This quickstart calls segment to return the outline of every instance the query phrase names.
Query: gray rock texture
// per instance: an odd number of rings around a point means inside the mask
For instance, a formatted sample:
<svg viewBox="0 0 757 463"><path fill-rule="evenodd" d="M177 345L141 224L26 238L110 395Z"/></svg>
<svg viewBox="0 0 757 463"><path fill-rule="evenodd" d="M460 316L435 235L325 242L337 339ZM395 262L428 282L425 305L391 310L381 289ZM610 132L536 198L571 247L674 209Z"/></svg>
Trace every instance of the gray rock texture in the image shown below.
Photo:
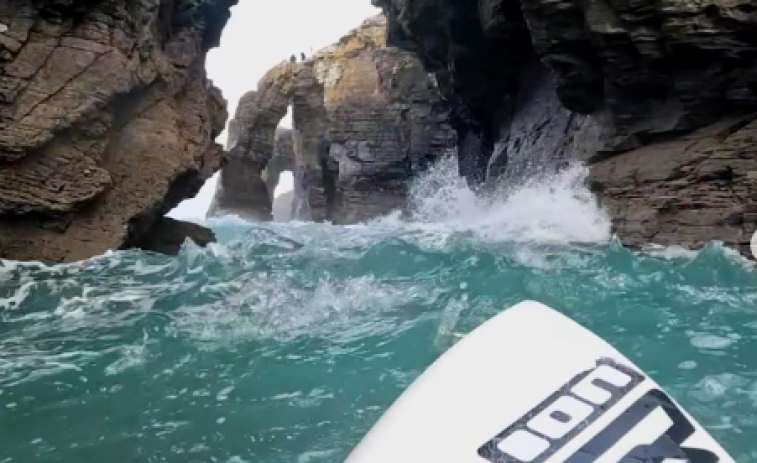
<svg viewBox="0 0 757 463"><path fill-rule="evenodd" d="M592 165L591 183L612 215L618 235L629 245L652 243L698 247L711 240L720 240L742 251L755 227L752 210L757 194L757 146L751 126L757 107L757 5L751 0L675 0L649 1L615 0L581 1L575 0L373 0L388 14L389 43L415 52L436 77L443 95L453 105L453 124L458 133L460 171L473 185L510 183L577 159Z"/></svg>
<svg viewBox="0 0 757 463"><path fill-rule="evenodd" d="M263 173L263 179L266 184L269 196L273 198L280 179L281 174L286 171L294 172L295 157L292 130L284 128L278 128L276 131L276 136L273 155L269 161Z"/></svg>
<svg viewBox="0 0 757 463"><path fill-rule="evenodd" d="M0 34L0 257L20 260L74 261L139 242L167 212L187 197L195 195L205 180L220 167L224 151L213 141L226 124L225 100L206 78L204 67L206 52L217 44L234 0L0 0L0 20L8 29Z"/></svg>
<svg viewBox="0 0 757 463"><path fill-rule="evenodd" d="M216 188L216 192L208 213L209 218L232 214L248 220L265 221L273 219L272 200L282 172L294 170L294 152L292 131L284 128L273 128L275 136L271 146L270 140L261 143L264 154L271 150L269 155L255 155L259 152L242 152L237 144L240 136L240 124L249 121L249 127L258 123L255 119L264 105L271 103L258 99L258 92L250 92L242 98L238 107L235 119L231 121L229 129L230 142L235 144L229 155ZM272 124L264 124L266 133Z"/></svg>
<svg viewBox="0 0 757 463"><path fill-rule="evenodd" d="M230 140L229 165L224 171L213 213L231 212L246 217L271 219L271 193L275 188L279 172L292 169L295 177L295 195L293 213L294 219L351 223L370 219L404 207L410 179L456 145L455 133L449 124L449 107L441 100L436 84L413 54L386 46L386 19L381 16L371 19L341 39L339 43L320 51L303 62L284 62L272 69L259 83L257 89L243 97L232 127L234 131ZM291 105L294 123L292 138L293 162L289 162L289 149L284 147L283 131L277 139L276 128ZM241 200L233 204L220 200L227 195Z"/></svg>

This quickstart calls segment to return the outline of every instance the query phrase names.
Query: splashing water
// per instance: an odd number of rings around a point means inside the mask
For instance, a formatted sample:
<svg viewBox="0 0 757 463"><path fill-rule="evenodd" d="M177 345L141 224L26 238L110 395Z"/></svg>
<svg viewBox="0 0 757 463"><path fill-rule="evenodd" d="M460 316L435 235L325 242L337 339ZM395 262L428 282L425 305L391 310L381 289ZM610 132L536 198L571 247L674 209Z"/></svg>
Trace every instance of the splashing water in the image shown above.
<svg viewBox="0 0 757 463"><path fill-rule="evenodd" d="M663 384L743 463L757 463L757 451L751 442L757 428L757 271L715 243L697 254L665 249L638 256L610 239L608 220L582 185L583 171L578 167L486 200L473 196L447 161L412 187L412 222L395 215L367 224L340 227L313 223L253 224L230 218L210 221L221 241L205 250L188 243L177 259L133 251L111 253L80 263L54 266L0 262L0 462L78 462L83 460L121 462L340 462L405 387L459 337L503 309L524 299L535 299L559 309L609 340Z"/></svg>
<svg viewBox="0 0 757 463"><path fill-rule="evenodd" d="M546 243L599 243L609 241L610 220L598 206L596 200L583 185L589 170L582 166L575 166L556 175L533 179L524 185L498 194L488 199L475 195L467 186L465 180L458 176L456 170L457 159L449 157L444 159L411 187L411 206L414 221L429 224L436 224L439 231L472 232L479 240Z"/></svg>

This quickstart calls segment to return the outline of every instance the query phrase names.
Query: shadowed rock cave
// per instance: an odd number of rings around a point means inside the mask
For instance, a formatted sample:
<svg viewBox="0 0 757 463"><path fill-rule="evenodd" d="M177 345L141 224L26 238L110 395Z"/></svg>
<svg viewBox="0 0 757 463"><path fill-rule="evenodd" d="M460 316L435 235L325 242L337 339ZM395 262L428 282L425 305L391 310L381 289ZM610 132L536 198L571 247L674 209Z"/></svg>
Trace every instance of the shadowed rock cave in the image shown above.
<svg viewBox="0 0 757 463"><path fill-rule="evenodd" d="M388 16L388 44L415 52L428 71L434 73L444 99L451 105L452 124L458 132L460 170L472 186L486 184L497 186L521 183L539 172L553 170L568 162L584 162L589 168L589 184L613 220L613 230L627 246L638 247L654 244L699 248L717 239L751 257L748 244L757 227L757 110L757 13L752 0L659 2L551 0L373 0Z"/></svg>

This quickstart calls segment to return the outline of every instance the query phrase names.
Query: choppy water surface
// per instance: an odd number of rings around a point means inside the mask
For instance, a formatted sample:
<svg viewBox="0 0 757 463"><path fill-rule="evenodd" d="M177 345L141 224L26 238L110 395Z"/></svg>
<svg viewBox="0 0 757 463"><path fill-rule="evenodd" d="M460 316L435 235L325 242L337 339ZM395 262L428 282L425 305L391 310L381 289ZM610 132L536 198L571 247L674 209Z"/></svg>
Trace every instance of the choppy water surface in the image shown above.
<svg viewBox="0 0 757 463"><path fill-rule="evenodd" d="M339 227L321 224L250 224L230 219L212 223L222 241L203 251L189 244L177 259L136 252L116 252L77 264L53 266L0 262L0 463L108 461L113 462L340 462L401 391L455 340L504 308L525 299L536 299L559 309L608 339L664 385L743 463L757 463L757 271L715 244L698 253L660 251L635 255L610 239L607 220L580 184L579 170L522 188L493 204L477 200L445 166L415 186L414 222L391 217L366 225Z"/></svg>

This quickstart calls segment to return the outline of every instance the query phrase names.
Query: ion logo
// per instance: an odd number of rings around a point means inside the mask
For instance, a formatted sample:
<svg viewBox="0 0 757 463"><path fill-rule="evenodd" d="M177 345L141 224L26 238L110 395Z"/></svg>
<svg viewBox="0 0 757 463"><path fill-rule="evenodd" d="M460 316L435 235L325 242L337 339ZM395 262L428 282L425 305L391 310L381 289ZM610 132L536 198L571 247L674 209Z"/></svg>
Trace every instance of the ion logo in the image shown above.
<svg viewBox="0 0 757 463"><path fill-rule="evenodd" d="M697 430L663 391L652 390L639 400L610 425L602 431L564 463L590 463L598 461L620 462L706 463L717 463L720 459L711 452L703 449L682 447L683 443L693 435Z"/></svg>
<svg viewBox="0 0 757 463"><path fill-rule="evenodd" d="M594 422L644 381L644 377L637 372L609 360L601 360L595 369L579 375L537 407L480 448L478 454L492 463L543 463ZM695 427L661 391L650 391L579 450L566 459L563 463L623 462L718 463L717 456L705 450L681 448L681 444L695 433Z"/></svg>

